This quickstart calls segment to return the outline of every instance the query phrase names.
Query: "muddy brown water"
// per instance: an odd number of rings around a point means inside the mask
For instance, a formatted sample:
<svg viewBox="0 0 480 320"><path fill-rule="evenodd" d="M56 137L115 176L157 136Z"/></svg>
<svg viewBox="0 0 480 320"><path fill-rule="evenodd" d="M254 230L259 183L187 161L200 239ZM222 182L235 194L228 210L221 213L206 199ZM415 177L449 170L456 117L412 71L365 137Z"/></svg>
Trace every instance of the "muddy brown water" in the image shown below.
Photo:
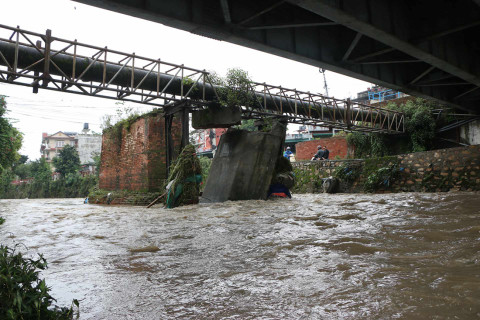
<svg viewBox="0 0 480 320"><path fill-rule="evenodd" d="M85 205L78 199L0 200L0 215L7 220L0 228L0 242L6 244L23 243L28 249L28 253L44 253L50 268L42 274L60 305L69 305L74 297L80 301L82 319L480 319L480 194L467 192L432 194L410 193L375 195L295 195L291 201L245 201L198 205L167 210L156 206L150 209L137 207Z"/></svg>

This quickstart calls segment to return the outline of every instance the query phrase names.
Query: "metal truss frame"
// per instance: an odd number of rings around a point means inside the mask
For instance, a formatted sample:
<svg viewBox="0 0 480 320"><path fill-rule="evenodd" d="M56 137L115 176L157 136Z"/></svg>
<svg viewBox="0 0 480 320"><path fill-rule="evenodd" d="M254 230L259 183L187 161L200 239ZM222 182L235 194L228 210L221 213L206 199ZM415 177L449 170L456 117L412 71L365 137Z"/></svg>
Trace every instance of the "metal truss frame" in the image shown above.
<svg viewBox="0 0 480 320"><path fill-rule="evenodd" d="M190 110L205 108L213 101L220 100L217 92L221 87L214 84L209 73L205 71L142 56L87 44L55 37L47 30L45 34L41 34L0 24L0 82L32 87L35 94L40 88L44 89L146 104L162 108L169 104L189 100ZM293 123L327 126L354 131L394 133L404 133L404 117L402 113L378 107L297 90L255 82L250 82L246 93L252 98L249 103L241 107L245 118L277 117ZM94 69L99 76L93 79L90 74ZM63 63L64 59L69 59L70 63ZM150 85L146 87L147 79Z"/></svg>

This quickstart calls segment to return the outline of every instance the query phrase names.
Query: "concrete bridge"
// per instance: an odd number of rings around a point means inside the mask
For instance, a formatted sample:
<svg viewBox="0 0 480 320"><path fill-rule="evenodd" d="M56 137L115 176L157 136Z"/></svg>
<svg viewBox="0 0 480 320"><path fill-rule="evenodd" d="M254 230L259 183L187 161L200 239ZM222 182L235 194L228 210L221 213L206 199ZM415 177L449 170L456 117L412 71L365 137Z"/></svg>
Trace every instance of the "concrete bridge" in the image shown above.
<svg viewBox="0 0 480 320"><path fill-rule="evenodd" d="M436 0L420 1L414 0L394 1L372 0L268 0L264 1L248 0L237 1L221 0L165 0L161 1L117 0L75 0L83 3L157 22L197 34L245 46L291 59L398 90L413 95L428 98L433 98L442 103L475 114L480 113L480 59L480 0L453 1L449 0Z"/></svg>

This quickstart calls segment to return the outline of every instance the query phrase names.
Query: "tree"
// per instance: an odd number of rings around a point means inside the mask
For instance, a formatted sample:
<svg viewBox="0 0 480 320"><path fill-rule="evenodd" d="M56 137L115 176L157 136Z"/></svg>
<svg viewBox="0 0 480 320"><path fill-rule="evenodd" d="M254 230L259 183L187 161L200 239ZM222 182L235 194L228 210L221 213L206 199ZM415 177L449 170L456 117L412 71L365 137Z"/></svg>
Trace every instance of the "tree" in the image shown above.
<svg viewBox="0 0 480 320"><path fill-rule="evenodd" d="M391 103L387 105L388 109L404 112L405 116L405 130L410 139L410 145L413 152L419 152L429 150L431 149L435 135L436 125L436 121L432 114L432 110L439 107L432 102L419 98L408 101L404 104L398 105Z"/></svg>
<svg viewBox="0 0 480 320"><path fill-rule="evenodd" d="M56 171L60 173L63 178L68 174L73 174L77 172L80 168L80 161L79 156L77 150L73 146L67 145L60 152L58 156L53 159L53 163L55 167Z"/></svg>
<svg viewBox="0 0 480 320"><path fill-rule="evenodd" d="M99 152L92 152L92 158L94 162L95 168L95 174L98 178L100 172L101 162L101 153Z"/></svg>
<svg viewBox="0 0 480 320"><path fill-rule="evenodd" d="M5 96L0 96L0 173L6 168L11 167L20 157L18 150L21 148L23 135L14 127L13 127L8 118L4 117L7 111Z"/></svg>
<svg viewBox="0 0 480 320"><path fill-rule="evenodd" d="M405 129L405 135L400 137L378 133L370 133L366 134L358 132L349 133L346 138L349 144L355 146L355 157L380 157L393 154L426 151L432 148L436 127L437 120L433 117L432 110L440 107L433 103L423 99L418 98L414 100L410 100L403 104L397 104L394 102L389 103L385 108L404 113Z"/></svg>
<svg viewBox="0 0 480 320"><path fill-rule="evenodd" d="M219 97L219 101L222 105L231 106L248 106L254 103L255 97L250 90L251 80L248 74L248 72L241 69L234 68L232 69L228 69L227 74L225 78L219 77L216 73L211 73L208 78L215 84L219 86L216 90Z"/></svg>
<svg viewBox="0 0 480 320"><path fill-rule="evenodd" d="M31 165L26 163L28 160L28 156L24 155L21 155L19 159L12 166L13 171L15 175L16 175L22 180L27 178L31 176Z"/></svg>
<svg viewBox="0 0 480 320"><path fill-rule="evenodd" d="M50 164L45 161L45 157L30 163L30 171L35 180L40 181L49 181L51 178L51 173L52 175Z"/></svg>

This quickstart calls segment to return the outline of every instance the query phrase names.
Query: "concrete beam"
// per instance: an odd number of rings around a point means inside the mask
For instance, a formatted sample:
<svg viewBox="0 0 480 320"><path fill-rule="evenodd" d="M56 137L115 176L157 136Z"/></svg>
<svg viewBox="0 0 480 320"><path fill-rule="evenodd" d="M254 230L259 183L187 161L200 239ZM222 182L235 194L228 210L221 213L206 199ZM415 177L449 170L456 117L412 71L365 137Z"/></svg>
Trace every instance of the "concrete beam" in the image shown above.
<svg viewBox="0 0 480 320"><path fill-rule="evenodd" d="M441 103L463 110L480 112L475 101L468 101L465 96L455 99L465 90L457 87L442 88L436 87L419 87L410 82L432 66L480 87L479 72L475 72L479 61L464 57L471 52L449 36L447 40L455 42L457 46L446 51L444 43L451 47L453 42L443 42L445 38L429 40L424 44L427 48L409 43L409 39L414 38L409 26L417 17L409 17L410 12L402 6L405 2L387 1L356 1L298 0L259 2L252 0L228 1L231 23L227 24L222 0L175 1L99 0L75 0L88 4L160 23L200 35L252 48L398 90L416 96L435 99ZM424 63L392 64L357 64L342 60L346 55L348 60L354 60L356 56L371 53L379 50L386 50L382 56L378 56L377 61L387 61L420 60ZM303 22L310 23L337 23L330 26L299 26ZM423 31L415 37L438 33L438 29L433 30L423 29L415 25ZM443 31L453 29L448 21L442 23ZM464 24L473 19L476 13L467 13ZM348 12L338 7L338 3L351 6ZM374 3L376 7L368 7L364 11L365 3ZM458 26L461 17L455 16L455 22ZM245 23L240 26L235 24L236 20ZM397 51L395 47L401 47L403 52ZM361 41L351 41L361 36ZM284 26L284 28L273 28L273 26ZM465 30L457 34L463 34L470 30ZM248 24L255 21L255 27ZM439 5L446 1L440 0Z"/></svg>
<svg viewBox="0 0 480 320"><path fill-rule="evenodd" d="M431 53L421 49L409 42L392 33L378 27L370 23L339 8L338 1L334 3L338 5L332 5L333 1L319 0L287 0L291 3L324 17L341 24L355 31L368 36L381 42L393 48L401 51L409 55L427 63L439 69L449 73L480 87L480 77L465 70L444 59L442 59ZM388 5L388 2L378 2L377 0L376 5ZM365 11L369 5L368 2L366 2ZM387 16L386 19L394 19Z"/></svg>

